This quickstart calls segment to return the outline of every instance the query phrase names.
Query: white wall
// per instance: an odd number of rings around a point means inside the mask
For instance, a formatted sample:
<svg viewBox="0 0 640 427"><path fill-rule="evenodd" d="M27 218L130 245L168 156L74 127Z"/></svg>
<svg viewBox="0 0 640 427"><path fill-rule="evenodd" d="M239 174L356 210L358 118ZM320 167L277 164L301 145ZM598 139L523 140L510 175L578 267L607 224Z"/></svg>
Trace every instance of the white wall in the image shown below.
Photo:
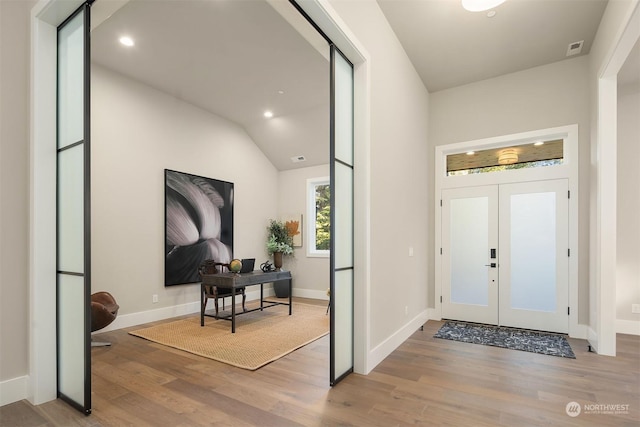
<svg viewBox="0 0 640 427"><path fill-rule="evenodd" d="M307 215L306 207L307 193L307 179L323 177L328 177L330 173L329 164L325 165L284 171L279 172L278 183L278 206L279 214L303 214L303 247L294 249L294 256L285 256L284 268L293 272L293 294L297 296L320 299L327 299L326 291L329 286L330 276L330 270L329 258L307 257L305 248L308 241L306 230L307 221L313 220Z"/></svg>
<svg viewBox="0 0 640 427"><path fill-rule="evenodd" d="M237 125L156 90L93 64L92 74L92 291L105 290L113 294L120 306L119 316L199 302L199 286L194 284L164 287L164 168L170 169L234 183L234 256L266 259L265 241L268 219L277 215L278 172L243 130ZM152 294L159 294L159 303L152 304Z"/></svg>
<svg viewBox="0 0 640 427"><path fill-rule="evenodd" d="M0 406L23 397L26 390L25 376L28 375L29 353L28 247L29 195L29 54L30 39L29 12L36 1L0 1L0 204L0 350Z"/></svg>
<svg viewBox="0 0 640 427"><path fill-rule="evenodd" d="M617 241L616 316L617 320L640 322L640 314L631 314L631 304L640 304L640 185L640 167L640 120L640 88L636 86L630 88L621 88L618 92L618 199L617 219L618 229ZM636 331L640 329L636 324Z"/></svg>
<svg viewBox="0 0 640 427"><path fill-rule="evenodd" d="M438 92L430 94L429 143L432 152L435 146L572 124L579 124L579 183L580 187L579 238L580 253L579 264L579 323L588 324L589 291L588 287L589 199L589 134L588 59L583 56ZM434 301L434 277L430 276L429 290L430 301ZM430 180L429 201L434 199L434 188ZM433 236L429 236L429 247L434 248ZM433 169L433 158L428 165ZM431 223L432 228L437 225Z"/></svg>
<svg viewBox="0 0 640 427"><path fill-rule="evenodd" d="M413 324L426 320L427 298L428 256L427 239L430 232L426 185L432 179L427 161L427 124L429 95L423 84L376 2L372 0L360 1L331 0L330 4L369 54L370 136L370 204L367 208L370 212L370 244L371 278L370 284L356 284L356 286L369 286L370 304L370 349L375 360L394 348L396 342L414 331ZM409 247L414 249L414 257L409 257ZM356 305L366 304L366 301L355 301ZM356 192L365 190L357 187Z"/></svg>

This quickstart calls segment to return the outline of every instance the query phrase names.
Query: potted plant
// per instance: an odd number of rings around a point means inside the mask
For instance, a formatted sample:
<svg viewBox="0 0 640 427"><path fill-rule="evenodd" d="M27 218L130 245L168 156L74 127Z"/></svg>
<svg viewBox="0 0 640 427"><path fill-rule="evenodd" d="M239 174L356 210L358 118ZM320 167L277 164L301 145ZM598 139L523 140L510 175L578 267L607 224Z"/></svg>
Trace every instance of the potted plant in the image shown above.
<svg viewBox="0 0 640 427"><path fill-rule="evenodd" d="M274 261L274 265L278 271L281 269L283 264L283 255L289 255L293 253L293 239L288 230L284 222L271 219L268 228L267 226L268 236L266 247L269 255L273 255ZM274 290L278 298L288 297L288 286L286 282L274 282Z"/></svg>

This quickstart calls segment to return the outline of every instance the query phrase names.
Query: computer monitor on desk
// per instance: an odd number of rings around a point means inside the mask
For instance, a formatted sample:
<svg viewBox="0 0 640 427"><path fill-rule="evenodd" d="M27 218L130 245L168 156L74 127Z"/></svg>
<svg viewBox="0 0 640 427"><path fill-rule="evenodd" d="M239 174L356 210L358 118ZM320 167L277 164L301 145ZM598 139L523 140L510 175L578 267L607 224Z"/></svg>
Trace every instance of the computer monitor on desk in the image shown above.
<svg viewBox="0 0 640 427"><path fill-rule="evenodd" d="M255 258L252 258L248 259L243 259L241 260L242 264L242 269L241 267L240 273L248 273L253 271L254 269L255 262Z"/></svg>

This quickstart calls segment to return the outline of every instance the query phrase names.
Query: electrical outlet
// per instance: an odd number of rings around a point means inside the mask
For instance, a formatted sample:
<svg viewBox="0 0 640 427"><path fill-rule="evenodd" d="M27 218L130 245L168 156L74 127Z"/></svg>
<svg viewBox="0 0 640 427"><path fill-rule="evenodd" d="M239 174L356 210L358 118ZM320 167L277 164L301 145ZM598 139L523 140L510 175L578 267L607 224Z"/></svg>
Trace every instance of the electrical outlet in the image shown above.
<svg viewBox="0 0 640 427"><path fill-rule="evenodd" d="M153 294L152 297L152 303L158 303L158 296L157 294Z"/></svg>
<svg viewBox="0 0 640 427"><path fill-rule="evenodd" d="M640 304L632 304L632 313L635 314L640 314Z"/></svg>
<svg viewBox="0 0 640 427"><path fill-rule="evenodd" d="M413 257L414 255L414 249L413 247L409 247L409 257Z"/></svg>
<svg viewBox="0 0 640 427"><path fill-rule="evenodd" d="M408 306L405 306L405 315L408 315Z"/></svg>

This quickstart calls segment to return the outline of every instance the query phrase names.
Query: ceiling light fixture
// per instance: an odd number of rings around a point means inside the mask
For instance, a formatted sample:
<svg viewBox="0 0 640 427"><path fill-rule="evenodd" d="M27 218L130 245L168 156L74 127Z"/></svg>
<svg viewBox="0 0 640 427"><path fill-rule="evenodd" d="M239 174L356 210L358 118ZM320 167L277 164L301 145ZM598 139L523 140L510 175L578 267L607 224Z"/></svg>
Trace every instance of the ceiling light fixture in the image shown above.
<svg viewBox="0 0 640 427"><path fill-rule="evenodd" d="M132 38L131 38L127 36L124 36L119 38L119 42L123 45L129 47L131 47L135 45L135 43Z"/></svg>
<svg viewBox="0 0 640 427"><path fill-rule="evenodd" d="M496 11L494 10L492 10L488 12L487 15L488 18L492 18L496 15Z"/></svg>
<svg viewBox="0 0 640 427"><path fill-rule="evenodd" d="M462 0L462 6L468 11L475 12L479 12L484 11L495 8L505 2L505 0Z"/></svg>
<svg viewBox="0 0 640 427"><path fill-rule="evenodd" d="M265 111L263 115L264 115L265 118L272 118L273 116L273 112L269 111Z"/></svg>
<svg viewBox="0 0 640 427"><path fill-rule="evenodd" d="M498 163L501 165L508 165L513 164L518 162L518 155L515 149L509 148L511 149L506 149L501 151L498 155Z"/></svg>

